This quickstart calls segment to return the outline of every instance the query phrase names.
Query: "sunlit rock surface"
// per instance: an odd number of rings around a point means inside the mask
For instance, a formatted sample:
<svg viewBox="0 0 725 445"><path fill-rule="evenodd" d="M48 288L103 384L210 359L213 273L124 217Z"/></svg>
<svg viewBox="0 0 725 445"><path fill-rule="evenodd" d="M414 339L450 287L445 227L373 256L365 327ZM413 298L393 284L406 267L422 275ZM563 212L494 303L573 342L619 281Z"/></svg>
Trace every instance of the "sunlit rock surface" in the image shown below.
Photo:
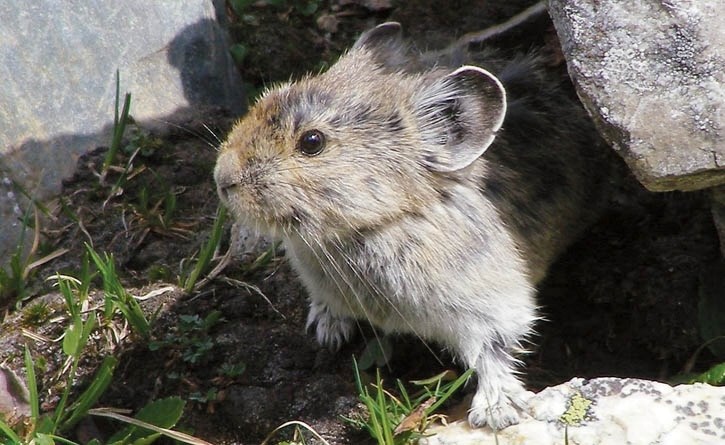
<svg viewBox="0 0 725 445"><path fill-rule="evenodd" d="M613 0L549 0L549 11L555 25L570 74L580 97L606 139L622 156L643 185L653 191L702 189L725 183L725 17L722 0L647 0L632 2Z"/></svg>
<svg viewBox="0 0 725 445"><path fill-rule="evenodd" d="M224 32L218 20L225 17L223 0L97 1L40 0L31 2L0 2L0 144L0 257L5 258L8 251L17 245L21 226L19 220L27 214L27 194L36 199L43 199L59 193L62 179L71 175L80 156L98 146L109 144L115 106L116 70L120 72L121 100L126 91L132 94L131 115L147 127L164 127L169 122L176 123L195 118L202 118L209 107L220 107L241 113L244 103L240 79L231 61Z"/></svg>
<svg viewBox="0 0 725 445"><path fill-rule="evenodd" d="M671 386L657 382L635 379L601 378L588 380L576 378L566 383L543 390L529 400L529 409L521 423L495 433L488 428L470 429L465 420L452 423L447 427L437 426L427 431L436 434L420 442L425 445L478 445L499 444L562 445L568 435L568 444L607 445L697 445L725 443L725 388L702 384Z"/></svg>

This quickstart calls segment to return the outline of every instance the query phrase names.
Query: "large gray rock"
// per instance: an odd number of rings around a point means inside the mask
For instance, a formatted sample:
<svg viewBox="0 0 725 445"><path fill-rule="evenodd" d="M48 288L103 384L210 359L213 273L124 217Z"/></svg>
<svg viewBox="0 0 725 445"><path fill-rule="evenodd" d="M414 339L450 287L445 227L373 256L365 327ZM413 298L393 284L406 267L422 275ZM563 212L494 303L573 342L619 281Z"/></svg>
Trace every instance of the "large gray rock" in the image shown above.
<svg viewBox="0 0 725 445"><path fill-rule="evenodd" d="M106 0L91 2L80 0L40 0L31 2L0 2L0 133L0 259L17 243L20 227L19 219L25 214L26 205L21 190L40 200L59 193L62 179L71 174L80 155L100 145L108 145L114 110L116 68L120 71L121 93L132 93L131 115L146 126L161 128L168 122L183 121L192 117L203 117L206 108L217 106L239 113L243 111L244 99L240 81L229 56L224 32L217 19L224 19L224 0L160 0L151 2L143 0Z"/></svg>
<svg viewBox="0 0 725 445"><path fill-rule="evenodd" d="M568 382L542 391L529 399L529 413L520 424L509 427L495 433L488 428L471 429L465 421L456 422L446 427L435 427L425 431L435 435L421 441L421 445L483 445L506 444L533 445L583 444L594 445L618 445L622 444L641 445L712 445L725 443L725 388L702 384L671 386L657 382L634 379L602 378L587 380L576 378Z"/></svg>
<svg viewBox="0 0 725 445"><path fill-rule="evenodd" d="M560 39L571 77L584 104L597 123L604 136L623 157L641 182L652 191L699 189L725 183L725 17L722 0L641 0L624 2L617 0L549 0L549 11Z"/></svg>

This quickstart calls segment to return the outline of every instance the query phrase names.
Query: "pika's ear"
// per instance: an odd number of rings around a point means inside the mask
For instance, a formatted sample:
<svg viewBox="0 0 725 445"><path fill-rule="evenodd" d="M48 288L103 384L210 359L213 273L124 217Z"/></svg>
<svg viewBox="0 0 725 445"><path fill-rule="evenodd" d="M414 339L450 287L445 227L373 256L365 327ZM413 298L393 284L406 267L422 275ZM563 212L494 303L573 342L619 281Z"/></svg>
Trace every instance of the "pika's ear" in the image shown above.
<svg viewBox="0 0 725 445"><path fill-rule="evenodd" d="M424 143L421 162L433 171L444 172L452 172L465 168L481 156L493 141L503 122L506 111L506 97L504 88L498 79L486 70L472 66L463 66L422 90L415 98L415 113Z"/></svg>
<svg viewBox="0 0 725 445"><path fill-rule="evenodd" d="M402 37L402 28L400 23L396 22L386 22L364 32L358 39L352 47L351 52L357 51L363 49L369 52L376 62L385 68L396 69L403 66L407 63L408 55L408 48Z"/></svg>

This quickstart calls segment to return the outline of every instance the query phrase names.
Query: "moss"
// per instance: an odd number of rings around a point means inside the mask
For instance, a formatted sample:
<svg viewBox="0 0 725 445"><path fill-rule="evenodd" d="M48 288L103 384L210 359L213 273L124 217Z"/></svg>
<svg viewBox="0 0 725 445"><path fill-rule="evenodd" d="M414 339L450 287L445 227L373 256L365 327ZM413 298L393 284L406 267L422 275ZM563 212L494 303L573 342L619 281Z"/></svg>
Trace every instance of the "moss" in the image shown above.
<svg viewBox="0 0 725 445"><path fill-rule="evenodd" d="M569 400L569 405L566 411L560 416L559 420L566 425L572 425L574 426L579 425L588 417L590 406L594 403L590 400L585 398L580 392L576 392Z"/></svg>

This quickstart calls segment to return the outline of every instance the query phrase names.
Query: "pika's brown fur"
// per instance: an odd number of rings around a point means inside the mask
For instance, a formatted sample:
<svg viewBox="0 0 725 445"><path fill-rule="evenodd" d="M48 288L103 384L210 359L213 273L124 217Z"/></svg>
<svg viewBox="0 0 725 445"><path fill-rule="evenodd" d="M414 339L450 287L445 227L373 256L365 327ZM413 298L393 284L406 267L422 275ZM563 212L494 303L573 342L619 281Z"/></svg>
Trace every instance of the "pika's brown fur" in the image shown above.
<svg viewBox="0 0 725 445"><path fill-rule="evenodd" d="M596 212L601 169L593 148L599 141L584 112L545 75L534 56L510 61L481 61L498 77L479 67L453 62L459 56L428 63L410 54L397 23L385 23L363 34L351 50L325 73L271 89L234 128L222 146L215 172L220 197L240 222L283 240L289 259L310 294L309 326L315 326L319 342L336 347L351 336L355 319L364 319L385 332L407 332L449 347L466 366L476 369L479 382L468 419L473 426L488 424L498 429L519 421L518 409L525 407L526 392L515 375L516 353L536 320L534 288L556 256L578 235Z"/></svg>

